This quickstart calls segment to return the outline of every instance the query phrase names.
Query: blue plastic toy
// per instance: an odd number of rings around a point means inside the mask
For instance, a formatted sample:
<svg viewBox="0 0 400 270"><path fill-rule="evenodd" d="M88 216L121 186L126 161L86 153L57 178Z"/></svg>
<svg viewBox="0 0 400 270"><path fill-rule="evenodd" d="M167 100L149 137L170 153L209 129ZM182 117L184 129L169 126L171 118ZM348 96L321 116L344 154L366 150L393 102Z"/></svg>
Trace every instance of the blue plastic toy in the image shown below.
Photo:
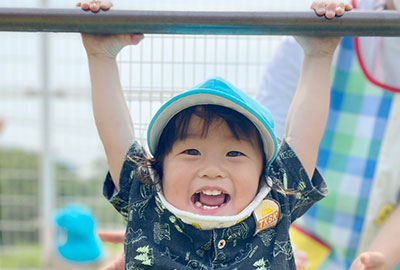
<svg viewBox="0 0 400 270"><path fill-rule="evenodd" d="M83 207L76 205L69 205L64 208L59 210L55 215L54 221L57 229L55 246L59 254L65 259L74 263L82 263L89 264L94 263L101 258L103 251L103 244L95 232L95 222L90 211Z"/></svg>

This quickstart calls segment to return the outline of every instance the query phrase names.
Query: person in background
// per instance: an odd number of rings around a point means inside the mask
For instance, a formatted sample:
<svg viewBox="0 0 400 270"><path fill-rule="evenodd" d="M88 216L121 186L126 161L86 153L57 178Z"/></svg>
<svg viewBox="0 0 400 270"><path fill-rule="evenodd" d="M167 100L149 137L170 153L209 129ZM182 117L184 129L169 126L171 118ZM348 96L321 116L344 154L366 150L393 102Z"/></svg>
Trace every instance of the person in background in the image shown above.
<svg viewBox="0 0 400 270"><path fill-rule="evenodd" d="M393 269L400 261L400 243L394 235L400 235L400 211L399 207L400 195L400 161L398 155L400 151L400 144L397 137L400 132L400 75L398 65L400 58L400 38L365 37L361 38L346 37L342 41L334 57L333 80L330 110L326 130L320 146L317 166L326 179L330 193L326 198L312 207L296 224L308 234L312 234L305 246L316 238L331 250L319 258L319 269L387 269ZM274 116L276 135L281 138L285 131L285 120L299 78L303 54L301 47L291 38L286 38L280 45L267 67L256 99L269 108ZM400 10L400 0L377 1L373 0L360 0L352 3L357 8L367 10ZM356 256L364 251L379 252L382 264L375 268L360 268L361 264L373 260L366 254ZM297 250L299 254L305 255L304 250ZM298 246L295 239L293 245Z"/></svg>

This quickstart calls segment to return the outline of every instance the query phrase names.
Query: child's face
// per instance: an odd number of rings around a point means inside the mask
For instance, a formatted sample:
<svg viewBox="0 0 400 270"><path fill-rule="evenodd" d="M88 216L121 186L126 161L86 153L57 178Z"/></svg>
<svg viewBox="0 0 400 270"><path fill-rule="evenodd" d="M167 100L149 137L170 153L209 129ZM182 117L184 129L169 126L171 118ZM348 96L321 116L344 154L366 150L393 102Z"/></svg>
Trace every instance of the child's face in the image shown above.
<svg viewBox="0 0 400 270"><path fill-rule="evenodd" d="M163 177L162 182L164 195L168 202L179 209L201 215L230 216L240 213L253 199L257 193L259 182L263 167L263 158L260 146L256 138L244 140L235 138L225 121L218 118L212 122L206 135L202 137L203 120L197 116L193 116L190 121L188 129L188 136L183 140L178 140L173 144L172 149L165 157L163 164Z"/></svg>

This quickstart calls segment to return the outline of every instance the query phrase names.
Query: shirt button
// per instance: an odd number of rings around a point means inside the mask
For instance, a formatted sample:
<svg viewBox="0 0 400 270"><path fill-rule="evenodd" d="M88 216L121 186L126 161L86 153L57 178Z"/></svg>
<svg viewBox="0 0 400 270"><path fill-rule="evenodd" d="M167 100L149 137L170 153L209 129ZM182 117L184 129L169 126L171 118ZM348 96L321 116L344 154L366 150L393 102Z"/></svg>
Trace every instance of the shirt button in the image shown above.
<svg viewBox="0 0 400 270"><path fill-rule="evenodd" d="M226 241L223 239L219 241L217 245L218 249L223 249L226 245Z"/></svg>

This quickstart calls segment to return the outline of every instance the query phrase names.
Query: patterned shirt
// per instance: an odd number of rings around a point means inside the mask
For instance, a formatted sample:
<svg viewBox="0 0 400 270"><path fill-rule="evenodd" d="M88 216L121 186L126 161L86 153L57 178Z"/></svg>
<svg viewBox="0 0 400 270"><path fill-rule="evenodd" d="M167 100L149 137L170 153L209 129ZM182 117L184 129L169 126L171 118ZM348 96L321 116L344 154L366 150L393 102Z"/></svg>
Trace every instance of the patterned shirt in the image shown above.
<svg viewBox="0 0 400 270"><path fill-rule="evenodd" d="M317 201L324 197L327 193L326 184L316 169L311 182L298 158L288 144L283 140L276 159L272 164L269 170L269 175L277 189L272 189L266 198L276 201L280 206L280 213L279 220L275 227L264 230L256 234L256 221L252 216L231 227L208 230L200 230L191 225L184 223L165 208L158 197L155 187L141 183L137 178L137 165L129 159L124 162L120 178L120 190L117 194L109 173L104 184L104 195L127 220L127 226L124 245L125 251L125 270L154 269L194 269L198 270L219 269L253 269L257 270L284 269L296 269L293 253L288 231L292 222L303 214ZM136 141L131 147L127 155L131 157L143 157L144 153L140 145ZM277 192L281 189L295 192Z"/></svg>

